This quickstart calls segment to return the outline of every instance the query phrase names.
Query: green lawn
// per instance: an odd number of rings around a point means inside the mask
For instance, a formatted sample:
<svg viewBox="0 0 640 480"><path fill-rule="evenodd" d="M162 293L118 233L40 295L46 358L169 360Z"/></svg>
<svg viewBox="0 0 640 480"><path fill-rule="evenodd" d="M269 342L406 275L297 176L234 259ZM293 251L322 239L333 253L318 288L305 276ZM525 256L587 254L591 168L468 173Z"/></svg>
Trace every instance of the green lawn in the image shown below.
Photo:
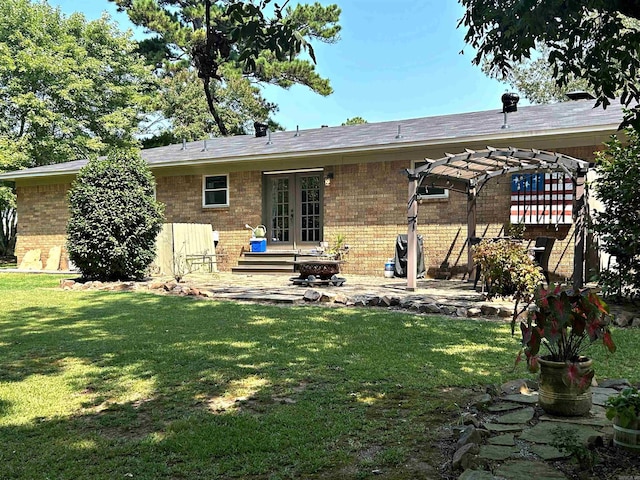
<svg viewBox="0 0 640 480"><path fill-rule="evenodd" d="M456 420L459 405L478 387L526 375L523 367L512 368L518 346L506 324L394 313L382 309L282 308L131 293L64 291L57 288L59 276L0 274L0 479L60 479L327 478L367 478L379 469L385 478L437 478L438 450L432 447L439 426ZM614 331L619 351L608 360L600 348L593 351L599 377L625 377L638 382L640 330Z"/></svg>

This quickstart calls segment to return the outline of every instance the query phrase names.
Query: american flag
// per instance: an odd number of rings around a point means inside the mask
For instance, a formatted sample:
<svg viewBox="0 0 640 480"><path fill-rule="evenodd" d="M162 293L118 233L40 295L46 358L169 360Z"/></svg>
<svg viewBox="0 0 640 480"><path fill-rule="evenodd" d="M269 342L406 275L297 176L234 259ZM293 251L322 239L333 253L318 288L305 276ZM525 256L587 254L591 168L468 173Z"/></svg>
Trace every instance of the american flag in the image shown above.
<svg viewBox="0 0 640 480"><path fill-rule="evenodd" d="M574 186L570 175L559 173L539 173L535 174L513 174L511 182L511 202L510 223L515 224L519 223L530 224L572 224L572 219L574 192Z"/></svg>

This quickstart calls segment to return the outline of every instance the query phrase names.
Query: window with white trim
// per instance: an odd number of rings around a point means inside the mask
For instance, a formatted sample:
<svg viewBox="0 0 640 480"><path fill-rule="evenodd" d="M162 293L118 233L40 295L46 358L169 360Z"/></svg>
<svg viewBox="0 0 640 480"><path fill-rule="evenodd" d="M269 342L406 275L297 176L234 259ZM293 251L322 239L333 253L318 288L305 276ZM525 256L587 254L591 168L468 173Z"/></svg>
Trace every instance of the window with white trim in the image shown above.
<svg viewBox="0 0 640 480"><path fill-rule="evenodd" d="M417 195L420 200L443 199L449 199L449 190L444 188L425 185L418 187ZM414 169L426 164L426 162L422 161L413 161L413 167Z"/></svg>
<svg viewBox="0 0 640 480"><path fill-rule="evenodd" d="M219 175L203 176L203 207L225 207L229 205L229 188L228 175Z"/></svg>

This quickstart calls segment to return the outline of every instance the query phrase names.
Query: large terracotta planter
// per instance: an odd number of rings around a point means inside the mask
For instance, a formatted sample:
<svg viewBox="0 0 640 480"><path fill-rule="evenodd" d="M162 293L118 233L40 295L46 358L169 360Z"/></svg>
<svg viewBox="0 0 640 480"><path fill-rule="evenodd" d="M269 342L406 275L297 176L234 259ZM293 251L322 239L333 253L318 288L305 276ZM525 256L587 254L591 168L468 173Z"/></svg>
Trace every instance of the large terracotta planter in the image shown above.
<svg viewBox="0 0 640 480"><path fill-rule="evenodd" d="M539 359L540 367L539 392L539 405L549 414L561 416L580 416L588 414L592 405L592 395L590 383L584 389L572 384L567 381L567 362L557 362L542 358ZM579 376L588 375L591 379L593 370L591 359L583 357L577 363Z"/></svg>

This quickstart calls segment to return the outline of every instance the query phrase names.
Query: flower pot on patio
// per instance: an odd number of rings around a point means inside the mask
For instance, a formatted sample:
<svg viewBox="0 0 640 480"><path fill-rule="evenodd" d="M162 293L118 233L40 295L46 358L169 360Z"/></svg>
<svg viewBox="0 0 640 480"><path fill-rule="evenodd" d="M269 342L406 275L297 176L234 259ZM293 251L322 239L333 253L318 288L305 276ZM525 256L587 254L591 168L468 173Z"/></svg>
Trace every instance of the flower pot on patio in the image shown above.
<svg viewBox="0 0 640 480"><path fill-rule="evenodd" d="M593 376L592 360L582 356L578 361L569 365L565 362L552 361L544 358L539 358L540 370L539 404L548 414L563 416L579 416L587 414L590 410L592 405L592 395L590 381ZM576 383L567 378L568 374L572 369L579 378L585 379L586 383Z"/></svg>
<svg viewBox="0 0 640 480"><path fill-rule="evenodd" d="M617 416L613 421L613 429L614 433L613 440L614 444L628 450L640 452L640 426L638 420L637 420L626 428L619 425Z"/></svg>
<svg viewBox="0 0 640 480"><path fill-rule="evenodd" d="M614 436L613 438L614 444L628 450L640 452L640 392L638 388L630 387L624 389L616 395L611 397L607 401L607 407L606 416L613 421Z"/></svg>

